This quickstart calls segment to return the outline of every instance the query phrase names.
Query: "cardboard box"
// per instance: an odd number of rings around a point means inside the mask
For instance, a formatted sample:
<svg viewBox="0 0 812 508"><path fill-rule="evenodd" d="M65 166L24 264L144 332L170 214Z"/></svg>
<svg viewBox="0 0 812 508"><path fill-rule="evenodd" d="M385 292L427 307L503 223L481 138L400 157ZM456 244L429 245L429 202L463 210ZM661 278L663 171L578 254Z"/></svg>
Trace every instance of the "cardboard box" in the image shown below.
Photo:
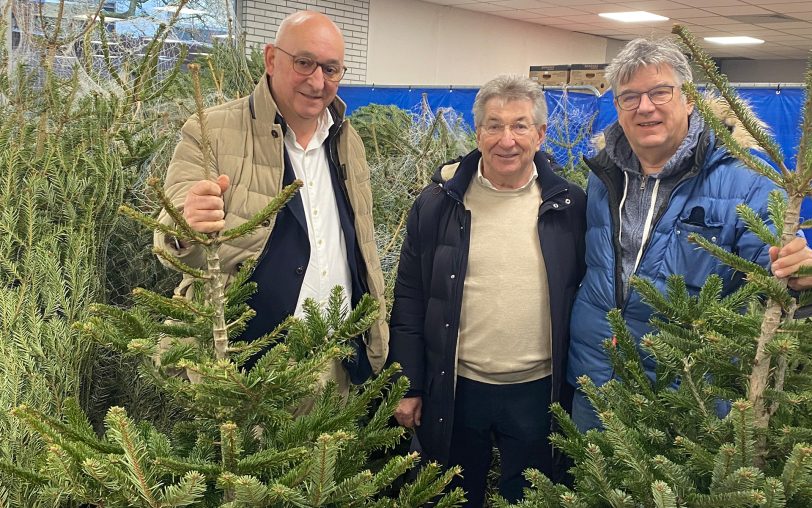
<svg viewBox="0 0 812 508"><path fill-rule="evenodd" d="M529 78L541 84L553 86L562 86L567 84L569 77L569 65L552 65L550 66L530 66Z"/></svg>
<svg viewBox="0 0 812 508"><path fill-rule="evenodd" d="M577 85L581 85L592 86L597 89L599 93L603 94L608 89L609 85L605 78L605 70L606 64L572 64L568 83L570 86Z"/></svg>

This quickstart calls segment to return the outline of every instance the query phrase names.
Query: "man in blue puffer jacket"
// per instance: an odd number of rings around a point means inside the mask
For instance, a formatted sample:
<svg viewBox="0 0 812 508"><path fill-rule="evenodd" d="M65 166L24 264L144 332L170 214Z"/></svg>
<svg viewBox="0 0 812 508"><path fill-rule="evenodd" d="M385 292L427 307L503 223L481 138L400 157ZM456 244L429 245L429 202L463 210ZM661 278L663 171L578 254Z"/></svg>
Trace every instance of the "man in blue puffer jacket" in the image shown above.
<svg viewBox="0 0 812 508"><path fill-rule="evenodd" d="M575 388L578 376L587 375L599 386L612 378L612 368L601 344L612 335L606 316L609 309L620 308L631 332L638 340L651 330L648 323L652 311L628 284L632 274L646 279L663 289L670 274L682 274L690 291L697 292L710 274L718 274L724 282L724 296L743 284L743 276L687 240L695 232L725 249L766 267L778 255L751 233L737 215L735 206L744 202L767 219L767 196L775 187L771 181L749 170L726 150L681 91L681 84L692 79L690 64L677 45L669 40L637 39L629 42L605 70L613 92L619 120L605 129L605 148L587 163L592 171L588 182L586 254L587 271L573 307L567 381ZM573 419L582 432L602 425L586 397L577 391L573 403ZM785 263L790 272L811 256L803 238L798 238L780 253L795 263ZM644 355L643 362L649 376L654 377L654 360Z"/></svg>

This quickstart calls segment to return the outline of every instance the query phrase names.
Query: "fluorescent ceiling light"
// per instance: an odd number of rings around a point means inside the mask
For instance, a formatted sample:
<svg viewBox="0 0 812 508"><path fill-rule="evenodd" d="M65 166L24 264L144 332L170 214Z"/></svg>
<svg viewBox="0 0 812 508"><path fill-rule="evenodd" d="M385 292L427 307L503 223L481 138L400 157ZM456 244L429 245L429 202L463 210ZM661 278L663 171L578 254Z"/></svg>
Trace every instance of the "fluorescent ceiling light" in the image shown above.
<svg viewBox="0 0 812 508"><path fill-rule="evenodd" d="M610 19L623 22L635 22L658 21L664 21L670 18L643 11L633 11L631 12L619 12L599 13L599 16Z"/></svg>
<svg viewBox="0 0 812 508"><path fill-rule="evenodd" d="M759 44L764 43L764 40L746 36L731 36L727 37L705 37L704 40L714 44L733 45L738 45Z"/></svg>

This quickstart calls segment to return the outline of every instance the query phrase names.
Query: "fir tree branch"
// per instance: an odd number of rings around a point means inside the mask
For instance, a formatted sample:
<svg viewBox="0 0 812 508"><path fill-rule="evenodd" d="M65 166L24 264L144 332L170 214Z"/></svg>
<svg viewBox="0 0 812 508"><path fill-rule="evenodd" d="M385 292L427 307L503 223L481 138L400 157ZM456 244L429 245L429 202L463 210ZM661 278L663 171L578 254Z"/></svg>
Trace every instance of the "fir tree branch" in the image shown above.
<svg viewBox="0 0 812 508"><path fill-rule="evenodd" d="M705 119L706 124L710 126L718 138L732 155L753 171L769 179L782 188L785 184L784 180L791 177L791 173L781 174L777 173L772 167L743 147L737 142L730 131L721 120L720 121L692 82L685 82L683 86L684 91ZM782 161L781 166L786 171Z"/></svg>
<svg viewBox="0 0 812 508"><path fill-rule="evenodd" d="M152 477L145 463L145 451L140 440L132 431L131 422L122 408L114 407L108 411L106 419L108 431L122 448L125 465L131 472L131 481L141 497L151 508L159 508L160 505L153 491L157 486L152 484Z"/></svg>
<svg viewBox="0 0 812 508"><path fill-rule="evenodd" d="M295 194L304 183L298 179L281 190L279 194L272 199L260 212L244 223L232 229L222 232L221 237L221 242L226 243L234 239L239 238L254 231L265 221L276 215L280 209L292 199Z"/></svg>
<svg viewBox="0 0 812 508"><path fill-rule="evenodd" d="M185 474L178 484L166 486L160 495L162 507L188 506L198 502L202 499L206 491L206 485L204 477L196 471L192 471Z"/></svg>
<svg viewBox="0 0 812 508"><path fill-rule="evenodd" d="M781 477L787 497L791 499L797 491L804 486L808 486L812 478L812 446L805 443L795 445L785 464Z"/></svg>
<svg viewBox="0 0 812 508"><path fill-rule="evenodd" d="M758 123L755 117L731 86L725 76L718 71L714 62L700 47L693 36L683 26L675 25L671 31L679 36L683 43L689 50L693 56L695 61L703 70L708 78L724 98L736 117L740 120L746 130L766 152L773 161L778 165L781 175L785 178L789 177L789 172L784 163L784 158L779 146ZM731 147L726 140L724 146ZM707 115L702 115L707 119Z"/></svg>
<svg viewBox="0 0 812 508"><path fill-rule="evenodd" d="M200 82L200 67L197 63L188 65L188 70L191 76L193 87L193 97L195 101L196 116L200 129L201 134L200 147L202 155L204 173L201 178L207 180L212 180L212 171L218 169L214 167L214 159L210 140L206 122L206 114Z"/></svg>
<svg viewBox="0 0 812 508"><path fill-rule="evenodd" d="M812 179L812 96L809 92L812 88L812 60L808 60L804 80L806 93L804 101L800 140L797 153L797 163L796 172L800 180L799 191L806 195L809 195L809 184Z"/></svg>
<svg viewBox="0 0 812 508"><path fill-rule="evenodd" d="M173 221L175 227L180 234L174 236L183 240L204 245L210 244L211 240L207 235L198 232L192 229L181 213L167 197L158 179L153 177L149 179L148 184L153 191L155 192L159 202L164 209ZM157 225L147 224L149 227L163 231L162 225L159 221Z"/></svg>
<svg viewBox="0 0 812 508"><path fill-rule="evenodd" d="M749 274L753 273L768 277L770 276L766 269L757 264L742 258L722 248L700 235L695 233L689 234L689 241L695 243L715 257L719 259L725 264L740 272Z"/></svg>
<svg viewBox="0 0 812 508"><path fill-rule="evenodd" d="M765 244L769 246L775 246L780 245L780 238L769 228L761 217L751 208L746 203L740 203L736 208L738 216L743 220L747 228L752 232ZM771 219L775 221L777 216L776 224L780 224L784 216L783 210L778 210L779 206L773 206L770 210ZM769 200L770 204L774 202L773 194L771 191ZM779 211L778 215L773 214L774 211ZM778 198L783 203L783 198Z"/></svg>
<svg viewBox="0 0 812 508"><path fill-rule="evenodd" d="M207 279L208 275L206 271L192 267L184 263L176 256L165 249L158 247L153 247L152 252L159 257L167 262L173 268L178 271L199 279Z"/></svg>

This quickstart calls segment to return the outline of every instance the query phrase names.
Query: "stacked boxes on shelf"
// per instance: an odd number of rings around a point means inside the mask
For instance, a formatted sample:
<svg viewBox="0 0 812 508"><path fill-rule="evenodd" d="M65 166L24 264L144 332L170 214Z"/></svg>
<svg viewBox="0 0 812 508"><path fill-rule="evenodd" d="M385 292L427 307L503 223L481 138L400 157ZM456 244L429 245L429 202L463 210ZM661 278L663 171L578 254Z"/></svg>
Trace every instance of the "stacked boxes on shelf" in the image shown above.
<svg viewBox="0 0 812 508"><path fill-rule="evenodd" d="M540 84L552 86L561 86L568 83L570 65L551 65L549 66L530 66L530 70L529 77Z"/></svg>
<svg viewBox="0 0 812 508"><path fill-rule="evenodd" d="M570 65L556 65L530 66L529 77L540 84L547 86L561 86L565 85L572 86L580 85L593 87L602 95L608 88L608 84L605 78L605 70L606 64L572 64Z"/></svg>
<svg viewBox="0 0 812 508"><path fill-rule="evenodd" d="M593 86L602 95L608 88L608 84L605 78L605 70L606 64L578 64L571 66L570 76L568 82L569 86L578 85Z"/></svg>

